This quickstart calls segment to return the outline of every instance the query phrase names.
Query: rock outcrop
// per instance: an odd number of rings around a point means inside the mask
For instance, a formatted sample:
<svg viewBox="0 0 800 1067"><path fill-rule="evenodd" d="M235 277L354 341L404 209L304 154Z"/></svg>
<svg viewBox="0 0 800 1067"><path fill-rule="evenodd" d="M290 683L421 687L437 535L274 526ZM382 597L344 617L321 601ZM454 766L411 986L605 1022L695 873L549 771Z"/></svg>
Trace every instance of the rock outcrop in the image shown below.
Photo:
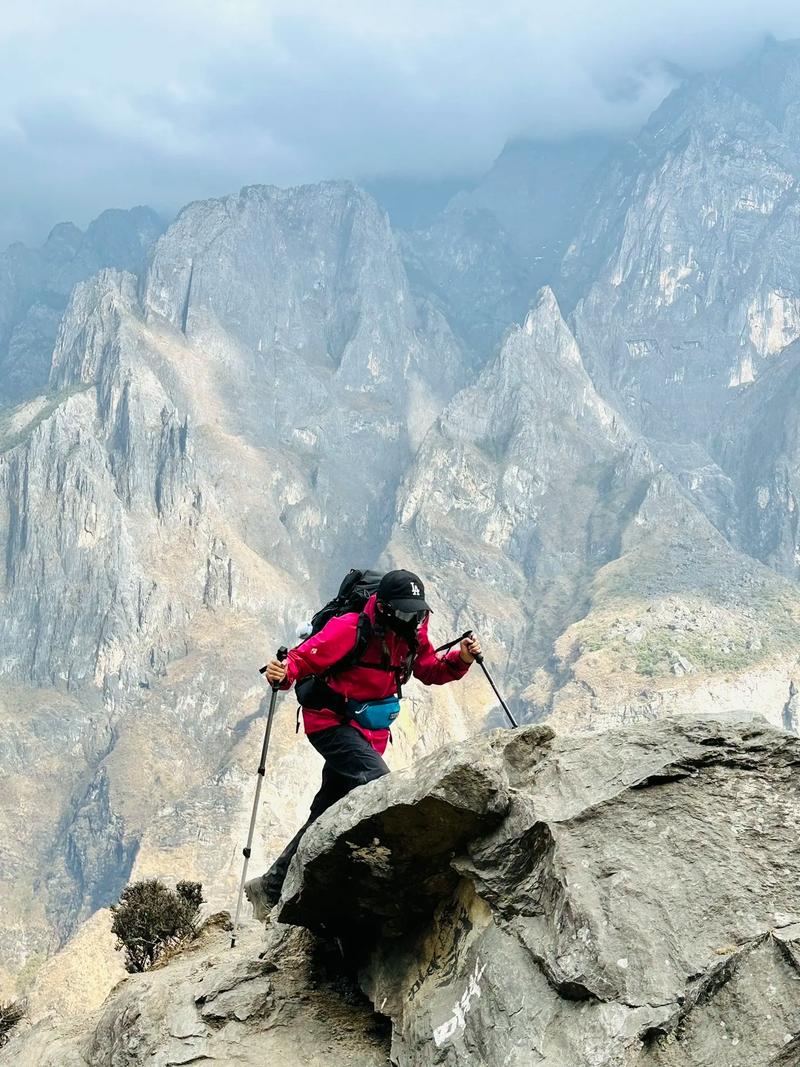
<svg viewBox="0 0 800 1067"><path fill-rule="evenodd" d="M303 931L286 926L273 929L265 945L262 929L252 924L237 937L236 949L230 949L230 918L224 913L213 918L186 950L147 973L129 976L117 985L102 1007L89 1017L58 1024L56 1017L40 1017L33 1026L23 1024L7 1049L0 1053L0 1063L24 1067L111 1067L176 1067L181 1064L218 1063L227 1066L273 1064L321 1067L386 1067L390 1040L388 1022L373 1012L369 1003L351 979L330 968L327 951Z"/></svg>
<svg viewBox="0 0 800 1067"><path fill-rule="evenodd" d="M800 879L797 873L800 743L797 738L757 722L669 719L594 737L555 737L549 726L504 731L444 750L424 763L349 796L306 838L286 886L280 917L349 939L363 955L363 979L374 1005L393 1019L393 1061L404 1067L443 1063L609 1067L613 1064L757 1067L797 1062L800 1047Z"/></svg>
<svg viewBox="0 0 800 1067"><path fill-rule="evenodd" d="M60 1028L50 1019L20 1029L0 1060L22 1067L113 1067L222 1060L231 1065L281 1057L285 1063L361 1064L577 1067L791 1067L800 1060L800 885L797 842L800 829L800 739L747 716L736 719L668 719L596 735L556 736L548 725L496 732L443 749L412 767L354 791L323 816L306 836L292 868L261 959L252 932L230 951L226 935L213 933L161 969L125 980L91 1019ZM374 1010L358 998L340 972L347 964L356 969ZM319 967L327 943L338 962ZM391 1022L391 1039L379 1025L378 1014ZM316 942L285 923L314 931Z"/></svg>

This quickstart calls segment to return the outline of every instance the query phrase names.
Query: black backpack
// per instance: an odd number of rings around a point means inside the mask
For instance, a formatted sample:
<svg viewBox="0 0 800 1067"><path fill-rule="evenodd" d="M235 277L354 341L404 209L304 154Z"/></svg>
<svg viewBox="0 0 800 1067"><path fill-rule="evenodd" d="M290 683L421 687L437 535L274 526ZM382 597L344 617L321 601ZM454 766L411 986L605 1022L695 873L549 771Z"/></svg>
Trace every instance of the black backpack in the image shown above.
<svg viewBox="0 0 800 1067"><path fill-rule="evenodd" d="M362 612L366 604L377 589L383 574L376 571L351 569L342 581L337 595L314 614L311 621L311 631L304 641L320 631L332 618L354 612L359 612L354 648L321 675L310 676L297 684L296 691L300 703L307 708L327 708L347 718L346 700L326 684L326 678L357 665L395 673L398 695L402 697L402 686L408 679L416 652L416 643L411 647L408 659L402 668L392 667L387 650L382 663L370 663L360 660L374 632L369 617Z"/></svg>
<svg viewBox="0 0 800 1067"><path fill-rule="evenodd" d="M311 623L310 636L317 633L334 617L353 612L361 613L370 597L375 593L383 576L380 572L369 570L364 571L351 569L342 581L337 595L314 614Z"/></svg>

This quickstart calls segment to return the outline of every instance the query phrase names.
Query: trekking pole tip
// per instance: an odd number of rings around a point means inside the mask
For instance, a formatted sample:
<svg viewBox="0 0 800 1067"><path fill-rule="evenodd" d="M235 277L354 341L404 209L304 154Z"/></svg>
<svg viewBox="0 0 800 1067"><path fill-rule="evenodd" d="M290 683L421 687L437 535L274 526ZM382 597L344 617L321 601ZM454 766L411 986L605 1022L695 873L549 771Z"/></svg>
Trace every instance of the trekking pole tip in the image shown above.
<svg viewBox="0 0 800 1067"><path fill-rule="evenodd" d="M483 671L513 728L517 728L519 724L511 713L505 701L501 695L494 681L485 665L483 653L479 653L474 660L482 667ZM473 631L469 630L465 633L465 637L473 635Z"/></svg>

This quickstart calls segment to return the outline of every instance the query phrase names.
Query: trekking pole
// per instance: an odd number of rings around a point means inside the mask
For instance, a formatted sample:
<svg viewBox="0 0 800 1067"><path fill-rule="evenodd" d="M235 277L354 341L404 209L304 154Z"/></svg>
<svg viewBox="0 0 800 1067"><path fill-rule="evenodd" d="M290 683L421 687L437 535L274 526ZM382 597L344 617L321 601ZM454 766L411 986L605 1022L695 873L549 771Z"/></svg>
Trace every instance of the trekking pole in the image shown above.
<svg viewBox="0 0 800 1067"><path fill-rule="evenodd" d="M479 653L475 658L483 671L512 726L515 728L519 725L514 718L498 689L485 664L483 654ZM458 638L434 650L438 652L452 648L466 638L473 636L473 630L468 630Z"/></svg>
<svg viewBox="0 0 800 1067"><path fill-rule="evenodd" d="M250 858L261 789L265 774L266 761L277 697L280 683L271 683L272 692L258 770L258 775L254 802L246 845L243 850L244 860L231 941L231 948L235 947L237 932L241 909L248 864ZM287 658L288 652L287 648L283 646L277 652L276 657L279 661L283 661ZM260 668L260 674L266 673L267 667Z"/></svg>

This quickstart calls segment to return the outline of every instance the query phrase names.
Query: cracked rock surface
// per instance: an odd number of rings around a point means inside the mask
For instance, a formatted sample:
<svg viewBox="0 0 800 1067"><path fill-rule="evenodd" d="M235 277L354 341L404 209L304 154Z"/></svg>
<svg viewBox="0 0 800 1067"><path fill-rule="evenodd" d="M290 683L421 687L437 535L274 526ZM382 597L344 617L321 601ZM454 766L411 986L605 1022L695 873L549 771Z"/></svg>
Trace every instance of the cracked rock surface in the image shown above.
<svg viewBox="0 0 800 1067"><path fill-rule="evenodd" d="M360 789L322 818L305 840L285 888L280 918L343 937L350 952L361 956L363 988L393 1023L392 1061L403 1067L431 1064L667 1067L788 1065L800 1062L800 739L759 722L669 719L593 736L558 737L545 725L497 732L435 754L414 767Z"/></svg>

